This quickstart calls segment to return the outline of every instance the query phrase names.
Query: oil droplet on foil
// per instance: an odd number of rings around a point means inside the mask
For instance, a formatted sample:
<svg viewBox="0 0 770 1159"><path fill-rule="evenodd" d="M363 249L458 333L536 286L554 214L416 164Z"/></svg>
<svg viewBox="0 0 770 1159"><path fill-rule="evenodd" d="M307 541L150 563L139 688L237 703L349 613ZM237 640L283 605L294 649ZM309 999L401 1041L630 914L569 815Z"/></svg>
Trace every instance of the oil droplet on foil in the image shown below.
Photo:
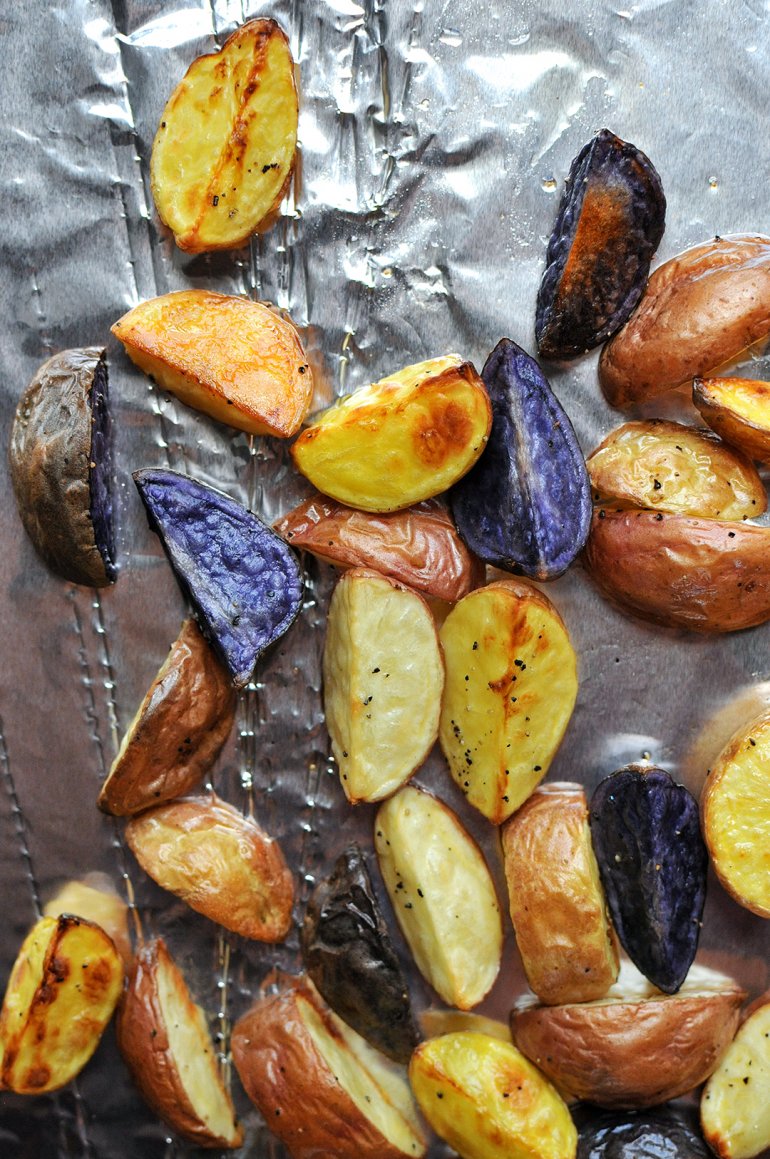
<svg viewBox="0 0 770 1159"><path fill-rule="evenodd" d="M708 179L708 184L711 190L714 191L718 190L718 180L716 176L710 176Z"/></svg>
<svg viewBox="0 0 770 1159"><path fill-rule="evenodd" d="M553 192L557 187L557 182L553 175L542 179L541 184L543 189L548 192Z"/></svg>
<svg viewBox="0 0 770 1159"><path fill-rule="evenodd" d="M443 28L439 38L439 42L451 47L459 47L462 43L462 37L458 30L450 28Z"/></svg>

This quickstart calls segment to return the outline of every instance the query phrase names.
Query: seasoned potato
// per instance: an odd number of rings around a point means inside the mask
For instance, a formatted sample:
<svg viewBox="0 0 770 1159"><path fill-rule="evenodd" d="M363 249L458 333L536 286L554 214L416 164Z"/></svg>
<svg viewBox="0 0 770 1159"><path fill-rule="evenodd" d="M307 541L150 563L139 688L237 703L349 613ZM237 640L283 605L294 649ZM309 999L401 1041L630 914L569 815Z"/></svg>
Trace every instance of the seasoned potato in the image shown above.
<svg viewBox="0 0 770 1159"><path fill-rule="evenodd" d="M286 979L279 992L262 998L235 1025L232 1037L233 1060L246 1093L259 1109L271 1131L280 1139L293 1159L317 1159L321 1156L334 1156L338 1159L400 1159L423 1156L426 1143L404 1072L382 1056L329 1009L306 978Z"/></svg>
<svg viewBox="0 0 770 1159"><path fill-rule="evenodd" d="M705 1138L716 1155L723 1159L751 1159L770 1146L770 1100L767 1093L770 1088L770 995L765 994L755 1003L703 1089L700 1103L701 1123Z"/></svg>
<svg viewBox="0 0 770 1159"><path fill-rule="evenodd" d="M770 465L770 383L749 379L730 377L698 378L693 381L693 402L706 422L718 435L753 459L760 461L766 465Z"/></svg>
<svg viewBox="0 0 770 1159"><path fill-rule="evenodd" d="M253 821L211 793L207 798L184 798L155 807L131 819L125 830L126 841L145 872L161 886L183 899L190 907L223 926L245 937L267 942L281 941L289 931L294 895L293 880L278 845Z"/></svg>
<svg viewBox="0 0 770 1159"><path fill-rule="evenodd" d="M122 992L124 970L122 961L111 939L99 926L78 916L41 917L26 937L12 970L0 1015L0 1087L22 1094L39 1094L58 1089L75 1077L92 1056Z"/></svg>
<svg viewBox="0 0 770 1159"><path fill-rule="evenodd" d="M308 425L290 449L296 466L322 493L353 507L377 513L402 509L441 493L471 468L484 449L491 425L491 405L484 385L472 365L452 354L411 366L343 398Z"/></svg>
<svg viewBox="0 0 770 1159"><path fill-rule="evenodd" d="M603 349L599 365L599 379L606 397L612 406L621 407L642 401L708 373L733 358L770 331L770 238L754 235L723 236L686 250L655 270L633 316Z"/></svg>
<svg viewBox="0 0 770 1159"><path fill-rule="evenodd" d="M64 914L80 917L99 926L111 938L126 967L133 961L133 953L128 926L128 912L126 902L118 895L112 882L105 874L95 872L86 875L83 880L70 880L64 883L54 896L44 905L43 916L56 918Z"/></svg>
<svg viewBox="0 0 770 1159"><path fill-rule="evenodd" d="M661 1104L693 1089L710 1075L734 1034L745 993L731 978L696 964L676 995L663 995L628 962L622 962L618 981L603 998L587 1003L552 1006L538 1005L526 997L519 1000L510 1016L514 1043L564 1094L609 1108L641 1108Z"/></svg>
<svg viewBox="0 0 770 1159"><path fill-rule="evenodd" d="M502 828L502 843L510 909L518 947L530 987L545 1004L589 1001L603 996L617 978L619 966L617 944L609 919L606 902L591 841L585 792L579 784L551 783L540 786Z"/></svg>
<svg viewBox="0 0 770 1159"><path fill-rule="evenodd" d="M408 785L381 806L375 821L375 846L382 874L398 921L420 971L444 1001L465 1011L479 1003L491 988L499 971L503 939L501 917L493 881L480 849L451 810L434 796Z"/></svg>
<svg viewBox="0 0 770 1159"><path fill-rule="evenodd" d="M471 804L498 825L521 805L546 773L569 722L577 694L577 662L568 634L554 606L542 592L524 583L510 580L495 582L468 595L451 610L439 632L447 670L439 736L451 773Z"/></svg>
<svg viewBox="0 0 770 1159"><path fill-rule="evenodd" d="M323 660L324 698L326 721L345 794L351 802L382 800L405 783L426 758L437 736L444 677L442 654L431 612L420 595L373 571L356 568L344 574L336 586L329 609Z"/></svg>
<svg viewBox="0 0 770 1159"><path fill-rule="evenodd" d="M132 1076L143 1097L156 1113L181 1136L200 1147L237 1147L243 1142L243 1133L236 1119L233 1103L220 1078L216 1055L203 1010L194 1003L182 974L170 955L162 938L146 945L139 951L118 1016L117 1025L118 1046Z"/></svg>
<svg viewBox="0 0 770 1159"><path fill-rule="evenodd" d="M734 631L754 626L770 619L770 528L737 523L635 510L599 510L594 515L591 531L583 557L585 567L603 594L631 613L662 624L707 633Z"/></svg>
<svg viewBox="0 0 770 1159"><path fill-rule="evenodd" d="M759 516L767 507L766 492L758 473L749 460L707 432L678 423L661 420L628 422L614 430L587 459L587 466L596 502L626 505L677 514L726 520L742 520Z"/></svg>
<svg viewBox="0 0 770 1159"><path fill-rule="evenodd" d="M419 1106L432 1128L464 1159L575 1159L577 1134L567 1107L557 1092L536 1068L512 1045L492 1036L467 1031L447 1034L421 1044L414 1053L409 1069L410 1082Z"/></svg>
<svg viewBox="0 0 770 1159"><path fill-rule="evenodd" d="M287 36L273 19L254 19L245 23L229 37L220 51L197 58L174 90L164 110L153 144L150 173L152 193L161 219L172 230L179 248L192 252L232 248L243 244L278 204L288 184L294 164L298 121L298 102L293 62Z"/></svg>
<svg viewBox="0 0 770 1159"><path fill-rule="evenodd" d="M286 438L297 432L311 404L313 388L311 371L295 326L262 303L200 289L177 291L140 303L114 324L112 330L134 363L162 387L192 407L225 424L251 434L266 434Z"/></svg>

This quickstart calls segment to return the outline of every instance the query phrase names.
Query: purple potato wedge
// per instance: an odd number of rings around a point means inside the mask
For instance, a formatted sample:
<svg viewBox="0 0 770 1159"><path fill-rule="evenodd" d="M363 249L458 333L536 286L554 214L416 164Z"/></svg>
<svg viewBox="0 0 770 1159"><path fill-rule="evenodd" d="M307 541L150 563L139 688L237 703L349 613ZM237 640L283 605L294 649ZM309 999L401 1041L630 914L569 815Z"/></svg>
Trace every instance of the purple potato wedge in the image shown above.
<svg viewBox="0 0 770 1159"><path fill-rule="evenodd" d="M492 403L493 419L488 443L478 463L451 489L451 505L458 531L470 550L486 563L540 581L556 578L569 567L586 542L591 522L591 490L584 459L570 421L537 363L509 338L500 341L487 359L481 375Z"/></svg>
<svg viewBox="0 0 770 1159"><path fill-rule="evenodd" d="M666 203L659 175L645 154L604 128L581 150L571 167L546 255L546 264L537 299L535 330L539 354L546 359L572 359L604 342L626 322L640 298L647 282L650 264L664 231Z"/></svg>
<svg viewBox="0 0 770 1159"><path fill-rule="evenodd" d="M688 1106L665 1105L642 1112L606 1112L597 1115L596 1108L579 1106L572 1111L579 1134L577 1159L710 1159L711 1155L698 1129L697 1110Z"/></svg>
<svg viewBox="0 0 770 1159"><path fill-rule="evenodd" d="M690 792L659 768L630 765L605 778L597 787L590 802L590 824L593 843L610 912L620 942L638 969L665 994L678 992L696 955L706 892L708 853L701 833L698 804Z"/></svg>
<svg viewBox="0 0 770 1159"><path fill-rule="evenodd" d="M165 469L147 469L134 472L134 480L146 507L151 527L158 533L178 581L191 600L203 632L222 657L237 687L246 686L262 653L288 630L300 610L303 586L301 570L292 550L257 516L226 495L187 476Z"/></svg>

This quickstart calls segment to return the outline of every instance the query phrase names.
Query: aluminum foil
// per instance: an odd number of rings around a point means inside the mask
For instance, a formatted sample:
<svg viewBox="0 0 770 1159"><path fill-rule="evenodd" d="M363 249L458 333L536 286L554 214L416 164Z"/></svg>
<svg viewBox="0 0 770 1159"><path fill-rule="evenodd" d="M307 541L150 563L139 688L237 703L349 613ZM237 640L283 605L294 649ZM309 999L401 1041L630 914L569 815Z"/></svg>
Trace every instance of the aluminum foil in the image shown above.
<svg viewBox="0 0 770 1159"><path fill-rule="evenodd" d="M604 126L648 152L662 176L668 202L667 227L657 261L719 232L768 231L766 106L770 12L762 0L711 0L703 7L686 0L517 0L277 0L273 3L73 0L0 5L5 76L0 101L4 337L0 345L3 441L20 391L46 356L65 347L108 343L115 432L119 581L100 593L66 584L47 572L23 534L5 473L0 572L4 645L0 679L0 982L4 982L25 932L61 881L96 870L107 873L130 901L142 932L164 934L204 1007L226 1060L230 1024L246 1009L272 966L298 969L297 931L276 951L223 932L147 881L124 846L121 828L97 812L94 800L123 732L178 630L185 606L156 538L150 533L129 473L143 466L172 466L215 484L273 520L307 493L279 442L231 432L155 389L108 338L110 324L137 301L191 285L267 299L287 309L302 329L318 384L317 405L408 363L456 350L479 366L503 334L533 350L534 301L558 200L572 157ZM288 30L301 75L300 163L276 227L240 251L192 257L179 252L156 217L147 182L151 143L166 98L195 55L215 49L245 17L272 14ZM589 786L628 760L651 759L698 790L709 762L736 721L770 700L769 628L710 640L640 624L604 604L578 568L547 588L570 630L581 663L579 703L549 778L579 780ZM217 767L213 786L279 838L298 877L297 922L309 889L352 837L369 846L373 809L347 807L330 758L319 687L324 614L334 580L330 568L307 559L307 596L300 621L259 668L239 707L238 726ZM0 1152L3 1156L143 1158L188 1155L137 1097L109 1032L81 1077L58 1095L29 1099L0 1095ZM712 880L703 931L701 958L735 973L752 995L768 986L768 925L730 901ZM619 421L598 392L595 355L551 374L586 453ZM504 897L496 842L485 820L469 813L435 753L417 778L455 806L486 850ZM483 1011L503 1018L523 983L510 928L503 971ZM233 1080L248 1132L242 1156L282 1156ZM684 396L658 401L648 414L695 418ZM420 1010L434 999L416 974L413 997ZM762 378L770 368L760 355L739 372Z"/></svg>

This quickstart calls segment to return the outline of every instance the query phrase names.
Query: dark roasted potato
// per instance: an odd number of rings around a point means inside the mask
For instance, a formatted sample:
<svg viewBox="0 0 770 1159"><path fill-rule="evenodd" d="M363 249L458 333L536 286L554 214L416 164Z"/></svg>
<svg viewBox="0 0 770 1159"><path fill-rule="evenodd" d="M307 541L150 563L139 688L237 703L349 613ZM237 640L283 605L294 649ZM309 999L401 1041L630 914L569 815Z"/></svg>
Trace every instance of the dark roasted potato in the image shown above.
<svg viewBox="0 0 770 1159"><path fill-rule="evenodd" d="M549 580L563 573L583 547L589 530L591 510L590 486L583 456L568 418L536 362L511 340L502 338L487 360L481 375L492 402L493 422L487 446L477 465L451 490L451 503L458 530L470 549L481 559L500 568L538 580Z"/></svg>
<svg viewBox="0 0 770 1159"><path fill-rule="evenodd" d="M697 1116L687 1107L662 1107L637 1113L630 1112L597 1114L595 1108L579 1108L572 1111L579 1131L577 1159L709 1159L709 1152L697 1128Z"/></svg>
<svg viewBox="0 0 770 1159"><path fill-rule="evenodd" d="M731 377L713 378L696 378L693 383L693 402L709 426L727 442L738 448L747 455L770 466L770 382Z"/></svg>
<svg viewBox="0 0 770 1159"><path fill-rule="evenodd" d="M15 413L9 450L10 476L22 522L37 551L52 570L70 581L96 587L106 586L116 579L111 490L111 440L107 399L108 375L103 348L87 348L62 351L43 363L21 397Z"/></svg>
<svg viewBox="0 0 770 1159"><path fill-rule="evenodd" d="M546 256L546 267L538 294L535 329L539 353L549 359L572 358L605 341L626 322L644 289L651 261L664 231L666 203L659 175L645 153L604 129L587 144L572 163Z"/></svg>

